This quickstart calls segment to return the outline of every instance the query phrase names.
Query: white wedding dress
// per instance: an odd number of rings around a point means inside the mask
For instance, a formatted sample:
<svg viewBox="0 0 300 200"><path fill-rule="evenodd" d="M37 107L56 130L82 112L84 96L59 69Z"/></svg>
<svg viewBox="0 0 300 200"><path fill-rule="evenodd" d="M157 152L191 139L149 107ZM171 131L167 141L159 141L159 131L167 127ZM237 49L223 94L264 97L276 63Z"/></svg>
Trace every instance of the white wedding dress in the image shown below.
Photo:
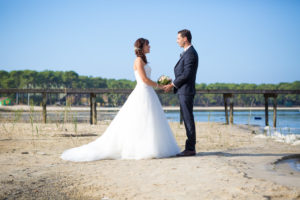
<svg viewBox="0 0 300 200"><path fill-rule="evenodd" d="M136 86L118 113L104 132L102 136L91 142L82 146L66 150L61 156L62 159L76 162L97 160L104 159L136 159L159 158L174 156L181 151L177 144L169 125L157 95L152 87L145 84L140 77L137 71L134 72L137 82ZM151 72L151 68L146 64L144 69L148 78L150 78Z"/></svg>

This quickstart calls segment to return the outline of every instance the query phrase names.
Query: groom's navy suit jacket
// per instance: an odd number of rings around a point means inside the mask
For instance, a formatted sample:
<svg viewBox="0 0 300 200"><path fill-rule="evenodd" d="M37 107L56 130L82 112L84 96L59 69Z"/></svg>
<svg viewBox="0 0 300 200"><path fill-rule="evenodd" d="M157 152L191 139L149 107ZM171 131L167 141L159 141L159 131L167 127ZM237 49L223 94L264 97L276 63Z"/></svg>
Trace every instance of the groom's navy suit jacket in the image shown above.
<svg viewBox="0 0 300 200"><path fill-rule="evenodd" d="M195 95L195 84L196 76L198 65L198 55L196 51L192 45L191 47L190 47L186 50L177 63L174 69L175 77L175 81L174 79L173 83L176 87L174 89L174 93L176 93L182 95Z"/></svg>

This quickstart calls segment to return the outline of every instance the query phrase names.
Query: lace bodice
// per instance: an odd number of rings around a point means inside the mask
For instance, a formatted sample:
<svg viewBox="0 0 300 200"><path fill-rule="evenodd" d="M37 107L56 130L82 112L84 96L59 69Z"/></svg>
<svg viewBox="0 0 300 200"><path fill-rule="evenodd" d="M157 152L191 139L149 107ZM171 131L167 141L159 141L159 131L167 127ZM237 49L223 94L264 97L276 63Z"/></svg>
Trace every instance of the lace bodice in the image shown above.
<svg viewBox="0 0 300 200"><path fill-rule="evenodd" d="M146 85L142 80L137 70L134 70L136 80L138 85ZM145 72L147 77L150 79L151 77L151 67L146 64L144 67Z"/></svg>

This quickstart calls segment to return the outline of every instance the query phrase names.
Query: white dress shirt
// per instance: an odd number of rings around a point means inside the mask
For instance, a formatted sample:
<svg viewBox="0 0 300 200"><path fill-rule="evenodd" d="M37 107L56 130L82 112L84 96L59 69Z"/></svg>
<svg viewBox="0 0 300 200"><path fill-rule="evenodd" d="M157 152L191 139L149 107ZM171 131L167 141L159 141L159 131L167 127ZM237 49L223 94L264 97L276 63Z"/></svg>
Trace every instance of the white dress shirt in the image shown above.
<svg viewBox="0 0 300 200"><path fill-rule="evenodd" d="M185 52L192 46L191 43L188 47L184 48L184 52Z"/></svg>

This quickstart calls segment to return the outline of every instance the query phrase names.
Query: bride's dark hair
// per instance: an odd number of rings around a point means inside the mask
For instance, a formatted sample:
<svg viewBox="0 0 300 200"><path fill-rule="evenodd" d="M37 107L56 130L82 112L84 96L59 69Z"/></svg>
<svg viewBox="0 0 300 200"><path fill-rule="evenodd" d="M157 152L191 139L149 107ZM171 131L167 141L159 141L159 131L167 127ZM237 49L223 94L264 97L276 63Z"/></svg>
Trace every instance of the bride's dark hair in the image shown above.
<svg viewBox="0 0 300 200"><path fill-rule="evenodd" d="M134 44L135 53L137 57L141 57L143 61L147 64L147 62L148 64L147 59L143 51L143 48L146 43L148 46L149 42L148 40L143 38L140 38L136 40Z"/></svg>

